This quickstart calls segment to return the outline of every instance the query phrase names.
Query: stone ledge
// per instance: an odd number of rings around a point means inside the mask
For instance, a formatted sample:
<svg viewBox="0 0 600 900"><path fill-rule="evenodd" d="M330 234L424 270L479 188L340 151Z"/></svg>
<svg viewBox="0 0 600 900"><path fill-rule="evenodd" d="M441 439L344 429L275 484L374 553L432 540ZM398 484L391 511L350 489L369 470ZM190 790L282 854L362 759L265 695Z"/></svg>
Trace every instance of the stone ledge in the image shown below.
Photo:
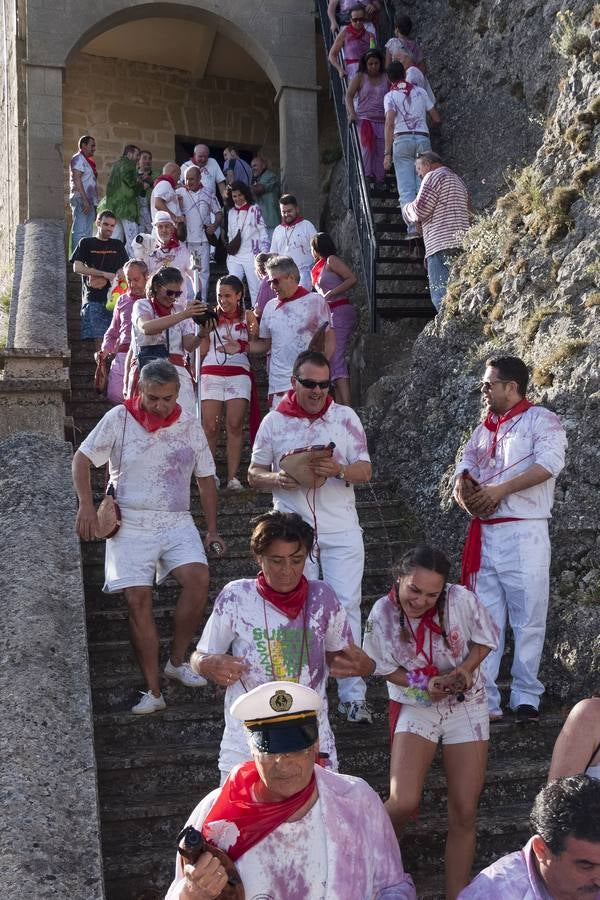
<svg viewBox="0 0 600 900"><path fill-rule="evenodd" d="M3 703L0 721L0 797L0 856L3 860L2 892L5 897L34 897L38 900L104 900L84 603L79 544L73 528L76 506L70 479L71 448L64 441L26 432L1 441L0 500L3 512L3 526L0 533L0 614L3 625L3 651L0 655L0 689Z"/></svg>

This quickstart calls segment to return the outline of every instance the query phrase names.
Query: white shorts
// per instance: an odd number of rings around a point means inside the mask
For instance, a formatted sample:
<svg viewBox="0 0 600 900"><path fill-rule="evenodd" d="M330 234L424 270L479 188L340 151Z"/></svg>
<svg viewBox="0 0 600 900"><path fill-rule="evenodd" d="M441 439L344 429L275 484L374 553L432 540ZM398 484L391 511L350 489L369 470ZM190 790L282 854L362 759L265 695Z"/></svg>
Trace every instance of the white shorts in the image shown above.
<svg viewBox="0 0 600 900"><path fill-rule="evenodd" d="M251 381L249 377L244 375L225 376L215 375L201 375L201 400L212 400L224 402L235 399L243 399L249 401L251 394Z"/></svg>
<svg viewBox="0 0 600 900"><path fill-rule="evenodd" d="M489 739L489 716L485 692L481 689L474 697L461 703L454 700L444 700L431 706L413 705L403 703L394 733L411 733L437 744L441 738L443 745L463 743L475 741L484 741Z"/></svg>
<svg viewBox="0 0 600 900"><path fill-rule="evenodd" d="M193 563L207 564L206 556L200 535L189 512L162 512L122 510L122 523L117 535L106 541L104 593L118 592L130 587L149 586L163 582L172 570L182 565Z"/></svg>

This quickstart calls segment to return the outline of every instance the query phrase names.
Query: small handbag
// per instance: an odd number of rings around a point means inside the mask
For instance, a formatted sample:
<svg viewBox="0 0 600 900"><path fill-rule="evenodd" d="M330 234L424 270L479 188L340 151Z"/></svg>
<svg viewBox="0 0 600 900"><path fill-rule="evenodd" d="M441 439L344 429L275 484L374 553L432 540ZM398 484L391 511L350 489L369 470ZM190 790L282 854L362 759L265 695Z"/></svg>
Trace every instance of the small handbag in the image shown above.
<svg viewBox="0 0 600 900"><path fill-rule="evenodd" d="M238 230L236 234L231 241L224 242L225 249L228 255L234 255L238 253L241 247L242 237L241 230Z"/></svg>
<svg viewBox="0 0 600 900"><path fill-rule="evenodd" d="M182 221L177 223L176 228L176 236L179 242L187 242L187 226L185 222L186 221Z"/></svg>
<svg viewBox="0 0 600 900"><path fill-rule="evenodd" d="M316 476L311 467L312 462L332 457L335 445L332 441L329 445L315 445L294 450L287 453L282 456L279 463L281 469L298 483L302 487L315 489L321 487L328 479L324 476Z"/></svg>
<svg viewBox="0 0 600 900"><path fill-rule="evenodd" d="M121 527L121 512L116 500L116 495L117 489L112 483L108 483L108 462L107 465L107 485L105 491L105 495L97 510L98 526L96 533L96 537L100 539L109 539L115 536ZM120 476L126 424L127 418L127 409L125 408L120 455L119 459L118 472Z"/></svg>
<svg viewBox="0 0 600 900"><path fill-rule="evenodd" d="M325 336L327 329L329 326L327 321L320 326L311 339L308 346L307 351L318 352L324 354L325 350Z"/></svg>
<svg viewBox="0 0 600 900"><path fill-rule="evenodd" d="M103 353L102 351L98 351L96 355L96 367L94 375L94 387L96 392L101 395L106 395L108 383L108 376L113 357L113 355Z"/></svg>

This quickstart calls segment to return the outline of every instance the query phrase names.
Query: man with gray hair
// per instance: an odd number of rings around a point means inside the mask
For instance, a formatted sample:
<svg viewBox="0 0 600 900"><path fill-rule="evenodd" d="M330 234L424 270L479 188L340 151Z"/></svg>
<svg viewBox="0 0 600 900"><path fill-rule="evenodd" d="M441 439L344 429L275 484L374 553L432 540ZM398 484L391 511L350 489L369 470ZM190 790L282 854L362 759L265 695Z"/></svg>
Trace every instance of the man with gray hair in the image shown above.
<svg viewBox="0 0 600 900"><path fill-rule="evenodd" d="M223 172L214 158L210 157L210 150L208 146L204 144L197 144L194 148L194 153L190 160L182 164L181 169L181 179L183 180L187 169L192 165L196 165L200 170L200 176L203 187L216 195L218 189L223 200L225 200L226 194L226 180Z"/></svg>
<svg viewBox="0 0 600 900"><path fill-rule="evenodd" d="M189 687L199 687L207 683L183 660L201 622L207 596L209 578L205 550L190 513L190 484L192 473L196 478L207 527L206 546L218 545L222 553L226 546L218 533L216 520L217 502L214 462L198 419L183 412L177 401L179 382L176 368L165 359L150 361L140 372L139 395L110 410L83 442L73 458L73 479L79 502L75 528L82 540L91 540L98 534L99 525L91 490L90 467L109 464L109 482L121 512L121 527L106 543L104 592L124 592L129 611L130 638L148 689L131 711L139 716L166 708L159 679L159 640L152 609L153 582L161 583L171 574L182 588L174 615L174 634L164 675Z"/></svg>
<svg viewBox="0 0 600 900"><path fill-rule="evenodd" d="M295 360L301 352L308 349L311 342L320 329L323 334L323 346L315 348L323 350L328 360L335 350L335 335L331 326L331 314L328 304L320 294L308 291L299 285L300 275L298 267L291 257L274 255L266 265L269 282L277 296L267 303L260 320L259 339L250 342L250 352L270 352L268 395L270 404L274 409L291 386L291 379Z"/></svg>
<svg viewBox="0 0 600 900"><path fill-rule="evenodd" d="M431 151L425 151L417 154L415 166L418 175L422 180L416 199L402 207L403 218L410 225L416 223L422 226L425 249L425 257L432 303L438 312L444 296L453 259L461 250L465 232L469 227L470 200L466 186L462 179L443 163L439 155Z"/></svg>

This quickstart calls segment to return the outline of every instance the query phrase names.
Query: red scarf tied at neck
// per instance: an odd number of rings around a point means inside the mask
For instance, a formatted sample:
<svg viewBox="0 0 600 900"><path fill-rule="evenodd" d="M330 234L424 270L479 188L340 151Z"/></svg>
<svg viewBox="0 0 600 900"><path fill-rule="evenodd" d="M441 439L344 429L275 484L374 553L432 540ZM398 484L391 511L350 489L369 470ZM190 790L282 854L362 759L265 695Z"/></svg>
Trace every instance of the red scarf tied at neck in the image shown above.
<svg viewBox="0 0 600 900"><path fill-rule="evenodd" d="M94 159L90 156L84 156L84 158L89 165L93 172L94 176L97 180L98 175L97 171L97 167Z"/></svg>
<svg viewBox="0 0 600 900"><path fill-rule="evenodd" d="M181 406L177 403L171 414L164 419L142 408L140 395L136 395L135 397L125 400L124 404L127 410L138 423L147 431L151 433L174 424L179 418L182 411Z"/></svg>
<svg viewBox="0 0 600 900"><path fill-rule="evenodd" d="M303 286L299 286L292 296L285 298L280 298L276 306L276 310L280 308L287 303L301 298L309 293Z"/></svg>
<svg viewBox="0 0 600 900"><path fill-rule="evenodd" d="M165 317L171 315L173 312L173 305L166 307L162 306L154 297L150 302L152 307L154 311L158 317Z"/></svg>
<svg viewBox="0 0 600 900"><path fill-rule="evenodd" d="M366 31L364 23L360 29L358 29L350 22L346 27L346 32L350 35L356 39L358 39L364 35Z"/></svg>
<svg viewBox="0 0 600 900"><path fill-rule="evenodd" d="M494 433L490 454L493 458L495 456L499 430L501 425L518 415L525 412L534 405L527 398L523 398L505 413L496 418L495 414L489 411L483 423L486 428Z"/></svg>
<svg viewBox="0 0 600 900"><path fill-rule="evenodd" d="M292 222L288 223L284 220L282 218L281 223L281 225L286 228L289 228L294 227L305 219L300 215L299 214Z"/></svg>
<svg viewBox="0 0 600 900"><path fill-rule="evenodd" d="M291 388L284 396L276 408L276 411L290 417L299 418L305 418L312 421L324 416L327 411L333 402L333 398L329 395L326 397L325 402L321 410L316 413L312 413L305 410L298 402L296 392Z"/></svg>
<svg viewBox="0 0 600 900"><path fill-rule="evenodd" d="M172 236L167 243L159 243L158 248L163 251L176 250L180 247L180 243L176 235L176 232L173 232Z"/></svg>
<svg viewBox="0 0 600 900"><path fill-rule="evenodd" d="M235 211L238 212L243 211L247 211L251 208L251 204L250 203L246 203L240 206L234 206Z"/></svg>
<svg viewBox="0 0 600 900"><path fill-rule="evenodd" d="M165 182L169 183L174 190L176 189L176 183L173 177L168 175L162 174L156 179L154 183L154 187L161 182Z"/></svg>
<svg viewBox="0 0 600 900"><path fill-rule="evenodd" d="M308 593L308 582L304 574L301 578L300 581L294 590L284 593L276 591L267 584L263 571L257 575L256 582L256 587L259 594L290 619L295 619L303 609L307 599Z"/></svg>
<svg viewBox="0 0 600 900"><path fill-rule="evenodd" d="M260 802L255 799L252 791L261 781L254 761L249 761L234 769L226 780L202 827L202 833L205 840L225 851L234 862L251 848L292 817L311 798L316 786L314 773L306 787L298 793L284 800ZM235 825L238 835L232 845L228 835L230 824Z"/></svg>
<svg viewBox="0 0 600 900"><path fill-rule="evenodd" d="M425 642L426 632L428 630L434 634L441 635L442 630L438 623L434 621L437 612L435 607L431 607L424 615L420 617L418 626L415 633L416 653L418 654L423 651Z"/></svg>

